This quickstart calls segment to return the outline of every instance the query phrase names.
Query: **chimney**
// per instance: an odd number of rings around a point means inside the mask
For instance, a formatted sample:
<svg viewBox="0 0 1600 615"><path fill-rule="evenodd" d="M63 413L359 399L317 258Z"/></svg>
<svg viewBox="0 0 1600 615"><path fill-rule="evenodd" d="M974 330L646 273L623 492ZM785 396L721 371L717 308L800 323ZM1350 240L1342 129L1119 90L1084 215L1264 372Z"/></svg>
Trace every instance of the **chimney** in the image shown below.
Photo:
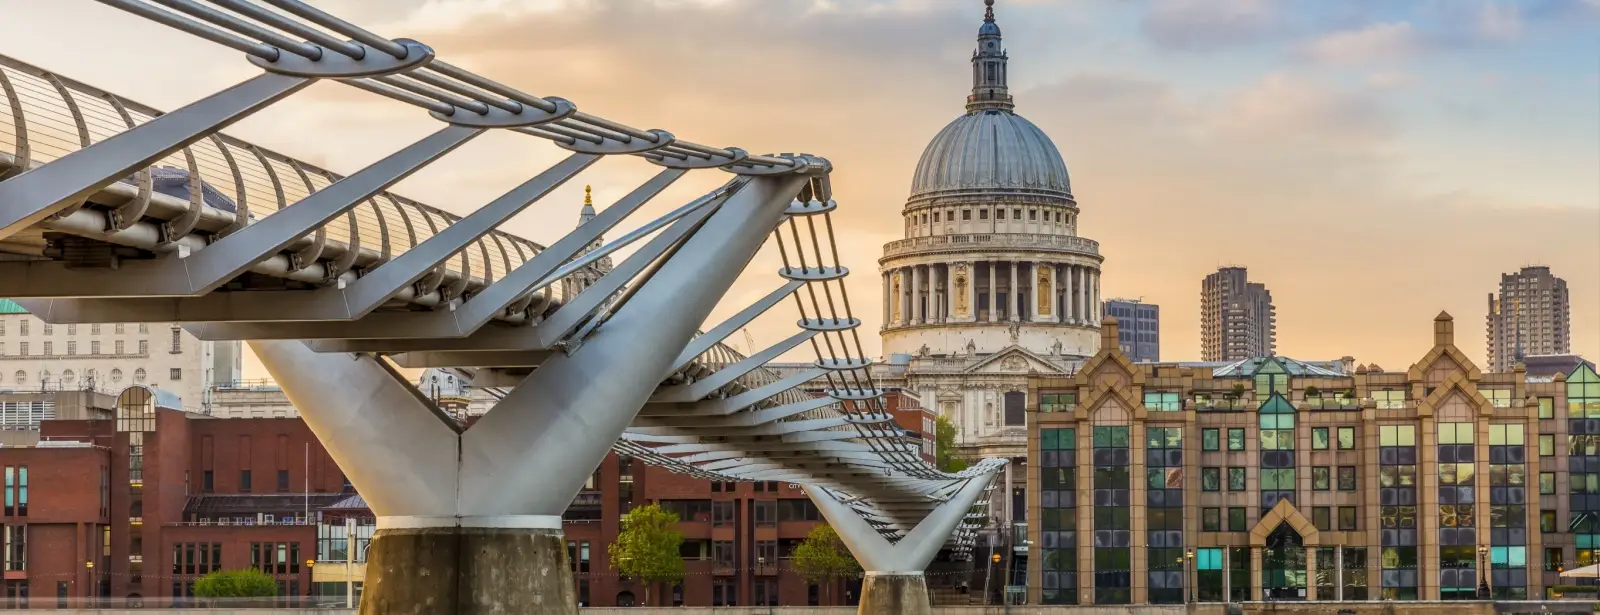
<svg viewBox="0 0 1600 615"><path fill-rule="evenodd" d="M1101 329L1102 340L1101 345L1102 350L1110 350L1119 349L1119 327L1117 318L1108 316L1102 320Z"/></svg>

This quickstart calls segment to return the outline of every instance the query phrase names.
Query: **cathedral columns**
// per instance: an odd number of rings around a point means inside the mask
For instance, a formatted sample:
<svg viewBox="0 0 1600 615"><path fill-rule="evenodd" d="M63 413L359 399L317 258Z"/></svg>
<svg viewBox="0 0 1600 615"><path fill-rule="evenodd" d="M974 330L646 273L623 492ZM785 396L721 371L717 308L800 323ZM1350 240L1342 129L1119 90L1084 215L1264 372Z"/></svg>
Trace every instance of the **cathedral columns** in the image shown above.
<svg viewBox="0 0 1600 615"><path fill-rule="evenodd" d="M1018 263L1011 260L1010 265L1008 284L1008 297L1010 305L1008 316L1008 320L1012 322L1018 322L1020 318L1021 306L1021 285L1018 278Z"/></svg>
<svg viewBox="0 0 1600 615"><path fill-rule="evenodd" d="M987 265L989 273L988 278L988 299L987 304L988 308L987 321L991 323L998 322L998 309L997 298L996 279L998 271L998 263L995 261L987 261Z"/></svg>
<svg viewBox="0 0 1600 615"><path fill-rule="evenodd" d="M925 324L926 320L926 316L922 299L921 278L921 266L917 265L910 266L911 274L911 318L912 324Z"/></svg>
<svg viewBox="0 0 1600 615"><path fill-rule="evenodd" d="M891 315L892 306L891 295L891 280L892 272L885 271L881 274L882 292L882 327L885 328L892 326Z"/></svg>
<svg viewBox="0 0 1600 615"><path fill-rule="evenodd" d="M900 307L898 321L898 325L905 326L911 324L910 283L910 275L908 269L904 268L899 270L899 295Z"/></svg>
<svg viewBox="0 0 1600 615"><path fill-rule="evenodd" d="M1101 303L1100 286L1100 275L1098 269L1092 271L1093 281L1092 289L1093 293L1092 317L1094 321L1095 326L1099 326L1103 318L1103 308Z"/></svg>

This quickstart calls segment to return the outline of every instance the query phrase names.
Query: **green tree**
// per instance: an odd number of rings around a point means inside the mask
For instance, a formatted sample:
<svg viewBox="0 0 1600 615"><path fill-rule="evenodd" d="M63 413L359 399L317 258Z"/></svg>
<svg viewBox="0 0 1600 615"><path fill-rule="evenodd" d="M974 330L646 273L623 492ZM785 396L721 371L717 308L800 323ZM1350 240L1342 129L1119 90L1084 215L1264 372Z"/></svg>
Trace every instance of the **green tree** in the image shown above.
<svg viewBox="0 0 1600 615"><path fill-rule="evenodd" d="M800 545L796 547L793 556L793 569L809 583L821 583L827 593L827 599L831 603L832 585L839 579L858 576L862 573L862 568L831 526L824 524L814 527Z"/></svg>
<svg viewBox="0 0 1600 615"><path fill-rule="evenodd" d="M684 577L685 566L679 550L684 536L674 528L679 521L676 513L663 509L657 504L652 504L632 509L622 520L622 529L616 539L608 548L610 567L623 576L643 582L645 586L644 605L650 605L650 584L665 582L676 582Z"/></svg>
<svg viewBox="0 0 1600 615"><path fill-rule="evenodd" d="M193 591L195 596L206 598L232 598L273 597L278 594L278 586L275 578L257 569L251 568L236 570L222 570L209 573L196 580Z"/></svg>
<svg viewBox="0 0 1600 615"><path fill-rule="evenodd" d="M936 418L935 451L937 468L942 471L952 473L961 471L967 468L971 462L958 456L956 452L955 439L957 427L951 420L941 415Z"/></svg>

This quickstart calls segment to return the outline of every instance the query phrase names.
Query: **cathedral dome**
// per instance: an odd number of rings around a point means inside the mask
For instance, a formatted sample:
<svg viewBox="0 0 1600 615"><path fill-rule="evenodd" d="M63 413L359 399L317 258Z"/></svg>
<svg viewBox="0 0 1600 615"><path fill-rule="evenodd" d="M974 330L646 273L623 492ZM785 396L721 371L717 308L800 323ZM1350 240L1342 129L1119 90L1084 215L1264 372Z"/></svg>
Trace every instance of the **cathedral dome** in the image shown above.
<svg viewBox="0 0 1600 615"><path fill-rule="evenodd" d="M994 193L1024 193L1072 200L1067 167L1056 146L1042 130L1014 112L1014 104L1008 88L1008 57L993 10L993 0L986 0L985 19L978 32L978 45L972 56L972 89L966 104L967 113L948 124L925 148L913 177L910 197L911 201L953 193L989 192Z"/></svg>
<svg viewBox="0 0 1600 615"><path fill-rule="evenodd" d="M925 149L918 163L911 187L911 198L952 191L1043 192L1071 198L1070 182L1066 166L1056 146L1042 130L1021 116L1005 109L981 109L957 118L938 133Z"/></svg>

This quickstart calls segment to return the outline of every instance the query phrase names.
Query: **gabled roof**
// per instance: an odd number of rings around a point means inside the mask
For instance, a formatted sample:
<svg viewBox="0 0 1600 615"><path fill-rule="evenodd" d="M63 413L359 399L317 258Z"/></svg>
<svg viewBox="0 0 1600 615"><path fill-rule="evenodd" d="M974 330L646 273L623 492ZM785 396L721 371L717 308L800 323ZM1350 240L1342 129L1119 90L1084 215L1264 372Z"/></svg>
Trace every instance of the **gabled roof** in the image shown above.
<svg viewBox="0 0 1600 615"><path fill-rule="evenodd" d="M0 298L0 314L26 314L31 313L11 299L6 299Z"/></svg>
<svg viewBox="0 0 1600 615"><path fill-rule="evenodd" d="M1291 414L1297 412L1292 404L1279 393L1274 392L1269 397L1267 401L1263 403L1259 410L1262 413L1286 413Z"/></svg>
<svg viewBox="0 0 1600 615"><path fill-rule="evenodd" d="M1051 369L1053 373L1066 373L1046 359L1020 346L1013 345L994 353L963 369L967 373L975 373L990 364L1011 356L1022 356L1030 359L1032 363L1045 366Z"/></svg>

